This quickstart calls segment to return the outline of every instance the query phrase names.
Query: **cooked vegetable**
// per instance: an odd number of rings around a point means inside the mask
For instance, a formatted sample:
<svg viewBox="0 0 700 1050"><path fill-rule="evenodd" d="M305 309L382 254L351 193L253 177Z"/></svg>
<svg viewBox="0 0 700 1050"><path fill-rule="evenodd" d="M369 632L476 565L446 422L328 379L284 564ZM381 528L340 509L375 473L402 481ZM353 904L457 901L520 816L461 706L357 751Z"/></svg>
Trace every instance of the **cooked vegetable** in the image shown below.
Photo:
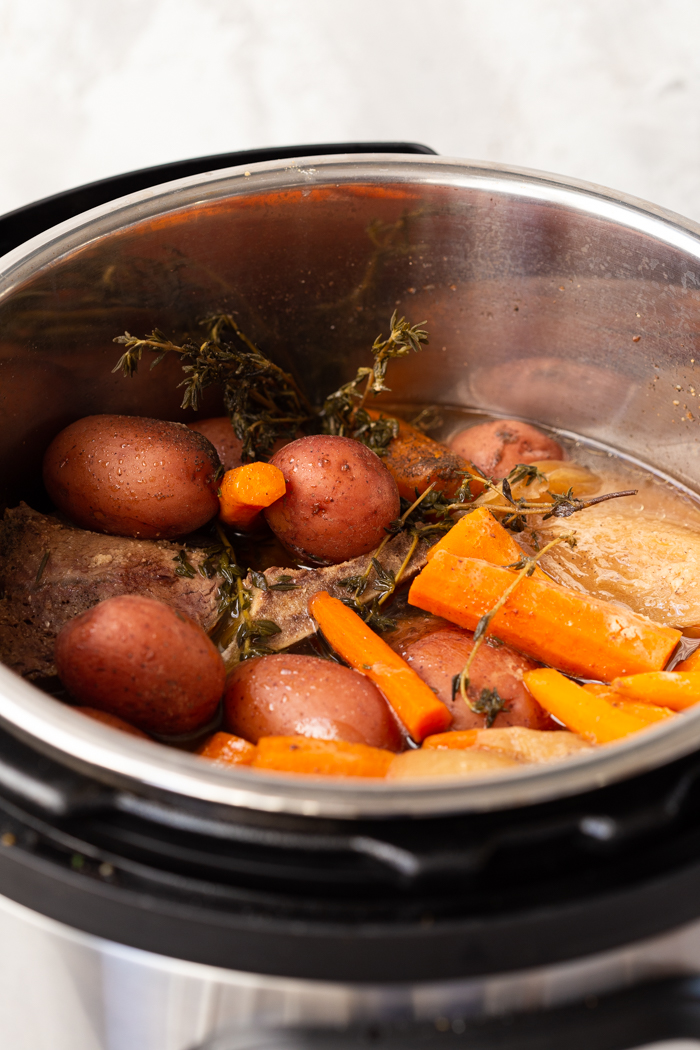
<svg viewBox="0 0 700 1050"><path fill-rule="evenodd" d="M611 689L624 697L644 703L649 703L667 707L675 711L684 710L700 701L700 672L664 672L644 673L615 678L611 683Z"/></svg>
<svg viewBox="0 0 700 1050"><path fill-rule="evenodd" d="M680 672L693 672L700 671L700 647L697 647L687 658L676 665L673 671Z"/></svg>
<svg viewBox="0 0 700 1050"><path fill-rule="evenodd" d="M221 766L244 765L250 765L256 754L256 747L248 741L226 732L217 732L207 738L197 750L197 754Z"/></svg>
<svg viewBox="0 0 700 1050"><path fill-rule="evenodd" d="M524 677L527 686L542 706L574 733L578 733L592 744L604 744L619 739L645 728L648 723L615 708L602 697L587 691L555 670L543 668L526 673Z"/></svg>
<svg viewBox="0 0 700 1050"><path fill-rule="evenodd" d="M565 456L561 445L551 437L531 425L514 420L507 419L481 424L462 430L451 439L450 446L458 455L468 462L472 463L488 477L498 479L505 478L516 465L545 460L564 460Z"/></svg>
<svg viewBox="0 0 700 1050"><path fill-rule="evenodd" d="M427 738L423 743L423 748L443 748L476 747L497 752L505 757L521 762L536 763L560 760L572 754L589 749L589 744L577 734L564 730L542 731L521 726L512 726L507 728L497 729L485 729L441 734ZM456 743L450 739L454 737L458 738Z"/></svg>
<svg viewBox="0 0 700 1050"><path fill-rule="evenodd" d="M261 510L267 507L284 496L286 488L284 477L281 471L271 463L256 462L243 465L225 473L221 483L219 499L220 503L220 518L226 524L244 530L250 528L255 522Z"/></svg>
<svg viewBox="0 0 700 1050"><path fill-rule="evenodd" d="M654 704L625 699L622 695L616 692L610 687L600 683L585 683L583 687L585 690L603 698L614 707L623 712L634 716L649 724L672 717L675 713L671 708Z"/></svg>
<svg viewBox="0 0 700 1050"><path fill-rule="evenodd" d="M479 729L473 729L454 730L443 733L435 734L426 737L422 743L422 749L456 749L460 750L473 747L476 745Z"/></svg>
<svg viewBox="0 0 700 1050"><path fill-rule="evenodd" d="M108 712L89 707L75 707L74 710L78 711L82 714L92 719L108 726L126 733L146 740L150 739L148 735L124 720Z"/></svg>
<svg viewBox="0 0 700 1050"><path fill-rule="evenodd" d="M53 440L44 457L43 474L47 490L56 507L72 521L84 528L116 535L146 538L173 538L192 532L210 520L218 510L216 476L220 466L215 449L205 437L179 424L141 417L114 415L97 415L83 418L67 427Z"/></svg>
<svg viewBox="0 0 700 1050"><path fill-rule="evenodd" d="M359 743L350 743L345 741L313 739L302 736L270 736L260 738L252 764L255 768L288 772L325 775L383 778L391 764L394 757L393 753Z"/></svg>
<svg viewBox="0 0 700 1050"><path fill-rule="evenodd" d="M81 704L107 711L148 732L164 735L177 735L187 733L207 723L215 712L224 689L225 671L220 654L204 632L188 617L151 598L128 595L106 600L69 622L61 631L56 639L55 660L59 676L69 691Z"/></svg>
<svg viewBox="0 0 700 1050"><path fill-rule="evenodd" d="M313 616L329 645L347 662L374 682L382 691L413 739L419 742L426 736L446 729L452 719L448 710L403 659L364 623L356 613L326 592L317 592L309 602L309 612Z"/></svg>
<svg viewBox="0 0 700 1050"><path fill-rule="evenodd" d="M622 514L617 511L592 509L577 514L575 520L576 545L573 549L560 545L552 549L542 562L543 567L557 582L603 599L619 602L659 623L682 628L700 624L700 531L639 511ZM539 533L542 543L570 525L554 521L545 522Z"/></svg>
<svg viewBox="0 0 700 1050"><path fill-rule="evenodd" d="M467 479L471 479L470 490L472 498L483 490L483 483L476 477L468 462L445 445L441 444L407 423L398 420L398 435L389 442L383 455L383 462L395 480L402 498L412 501L432 484L437 491L443 492L449 497L453 497ZM380 414L371 410L369 415L378 418Z"/></svg>
<svg viewBox="0 0 700 1050"><path fill-rule="evenodd" d="M427 555L428 561L433 558L437 551L444 550L456 556L482 559L494 564L511 567L524 557L524 552L511 535L494 517L486 507L478 507L463 516L431 549ZM533 578L548 579L537 565L533 573Z"/></svg>
<svg viewBox="0 0 700 1050"><path fill-rule="evenodd" d="M402 735L386 700L367 677L337 663L311 656L288 654L280 654L244 661L235 668L227 682L224 701L226 726L229 730L255 743L262 737L294 735L361 743L394 751L402 750Z"/></svg>
<svg viewBox="0 0 700 1050"><path fill-rule="evenodd" d="M286 494L265 510L265 519L284 546L302 558L322 563L334 563L357 557L374 549L386 535L386 529L400 514L400 501L395 482L377 455L358 442L346 437L321 435L292 441L272 457L271 463L282 471L286 484Z"/></svg>
<svg viewBox="0 0 700 1050"><path fill-rule="evenodd" d="M386 776L387 780L410 780L414 779L494 775L510 769L523 768L521 763L496 752L474 747L465 749L420 749L405 752L394 757Z"/></svg>
<svg viewBox="0 0 700 1050"><path fill-rule="evenodd" d="M199 432L214 446L225 471L229 471L241 465L242 457L243 441L237 437L230 420L227 416L199 420L188 424L189 429Z"/></svg>
<svg viewBox="0 0 700 1050"><path fill-rule="evenodd" d="M680 632L656 624L624 609L542 580L523 578L504 606L488 623L489 632L533 658L575 675L608 680L620 675L660 669L664 667L680 638ZM482 618L489 615L500 598L513 581L513 572L477 559L458 558L446 551L437 553L414 581L409 592L409 603L476 631Z"/></svg>
<svg viewBox="0 0 700 1050"><path fill-rule="evenodd" d="M403 654L408 664L446 706L452 715L452 730L464 730L474 727L520 725L542 730L550 724L549 716L535 700L524 685L523 674L538 665L505 645L486 644L481 647L474 659L471 670L467 704L454 688L455 677L460 674L474 646L474 635L450 625L406 646Z"/></svg>

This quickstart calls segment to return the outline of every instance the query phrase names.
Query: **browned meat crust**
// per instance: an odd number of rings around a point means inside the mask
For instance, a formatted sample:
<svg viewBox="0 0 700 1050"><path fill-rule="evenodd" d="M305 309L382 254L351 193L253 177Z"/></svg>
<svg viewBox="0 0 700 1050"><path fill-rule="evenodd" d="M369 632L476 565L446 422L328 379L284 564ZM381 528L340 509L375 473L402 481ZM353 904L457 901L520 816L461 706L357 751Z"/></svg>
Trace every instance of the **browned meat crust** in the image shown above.
<svg viewBox="0 0 700 1050"><path fill-rule="evenodd" d="M339 581L363 573L372 555L365 555L336 565L312 569L271 568L264 572L268 585L275 584L283 574L297 585L296 589L287 591L263 591L255 587L249 575L244 582L254 593L249 615L254 619L266 619L274 621L281 629L280 633L265 639L267 645L278 652L314 634L315 626L307 611L308 603L313 594L324 589L337 598L347 597L352 593L340 585ZM404 532L389 541L379 557L382 568L397 572L406 557L412 538ZM438 537L431 538L431 542L420 540L401 580L407 582L425 566L427 552ZM368 586L363 595L363 601L369 601L378 593L374 585L375 573L372 568ZM237 647L233 643L223 655L229 666L237 660Z"/></svg>
<svg viewBox="0 0 700 1050"><path fill-rule="evenodd" d="M160 600L187 614L206 629L216 620L218 578L206 579L197 572L193 578L176 576L174 560L182 546L165 541L153 541L109 536L85 531L40 514L23 504L7 512L0 526L0 660L17 672L32 679L54 675L53 654L55 637L65 623L104 599L125 594L144 594ZM196 569L205 555L188 550L188 559ZM38 583L37 575L48 551Z"/></svg>

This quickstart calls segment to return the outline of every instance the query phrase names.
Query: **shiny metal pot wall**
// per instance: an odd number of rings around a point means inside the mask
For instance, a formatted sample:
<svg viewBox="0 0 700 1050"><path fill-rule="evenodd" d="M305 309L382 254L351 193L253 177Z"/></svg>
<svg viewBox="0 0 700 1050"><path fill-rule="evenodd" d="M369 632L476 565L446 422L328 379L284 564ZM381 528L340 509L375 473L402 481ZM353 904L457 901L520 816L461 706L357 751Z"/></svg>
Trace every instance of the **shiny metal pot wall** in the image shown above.
<svg viewBox="0 0 700 1050"><path fill-rule="evenodd" d="M254 339L318 395L350 376L394 308L430 327L431 350L408 359L392 376L394 402L450 404L528 419L612 446L695 491L700 483L697 426L688 392L700 354L700 227L646 205L587 185L533 173L432 157L375 156L314 158L286 166L270 163L186 179L127 197L59 226L6 256L0 266L0 470L6 502L32 498L43 449L59 428L87 413L121 412L179 419L176 361L129 381L111 373L116 357L113 336L126 329L141 334L157 326L174 333L213 312L232 311ZM0 717L12 730L99 777L132 785L136 782L228 805L315 815L426 813L511 806L584 790L649 769L700 745L700 712L623 743L558 765L531 768L488 781L440 782L428 787L308 782L279 776L212 770L188 754L124 737L75 714L0 667Z"/></svg>

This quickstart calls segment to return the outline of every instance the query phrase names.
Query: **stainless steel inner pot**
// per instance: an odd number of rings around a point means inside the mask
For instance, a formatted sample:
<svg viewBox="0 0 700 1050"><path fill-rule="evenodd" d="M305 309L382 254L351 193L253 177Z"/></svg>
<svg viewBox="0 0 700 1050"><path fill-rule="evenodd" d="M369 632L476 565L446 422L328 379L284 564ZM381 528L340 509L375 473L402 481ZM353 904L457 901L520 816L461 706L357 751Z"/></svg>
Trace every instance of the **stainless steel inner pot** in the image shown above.
<svg viewBox="0 0 700 1050"><path fill-rule="evenodd" d="M181 420L176 368L143 372L131 382L111 373L118 353L111 339L125 330L142 335L156 326L173 333L216 311L234 311L245 331L319 396L352 374L395 308L430 329L431 349L406 360L392 375L392 402L459 406L524 419L612 448L696 493L699 487L698 424L688 392L700 363L700 226L667 212L592 185L534 172L429 156L372 155L308 158L294 163L265 163L187 178L116 200L40 235L0 260L0 471L6 504L33 497L44 447L63 426L87 413L118 412ZM496 777L391 786L216 769L182 751L130 738L82 717L0 666L0 721L31 744L104 781L253 809L344 818L499 809L576 793L622 779L688 753L700 746L700 711L691 712L625 742L556 764L534 766Z"/></svg>

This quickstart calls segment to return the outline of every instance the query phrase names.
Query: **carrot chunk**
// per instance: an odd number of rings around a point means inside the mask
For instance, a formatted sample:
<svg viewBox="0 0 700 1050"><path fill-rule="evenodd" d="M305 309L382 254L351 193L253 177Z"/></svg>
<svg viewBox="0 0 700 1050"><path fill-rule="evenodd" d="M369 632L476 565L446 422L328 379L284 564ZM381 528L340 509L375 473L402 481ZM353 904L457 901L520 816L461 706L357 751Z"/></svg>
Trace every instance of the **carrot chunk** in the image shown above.
<svg viewBox="0 0 700 1050"><path fill-rule="evenodd" d="M413 739L420 743L427 735L445 730L453 719L448 709L405 661L371 630L355 612L324 590L313 595L309 603L309 613L316 621L325 638L334 650L354 668L364 674L378 686Z"/></svg>
<svg viewBox="0 0 700 1050"><path fill-rule="evenodd" d="M475 746L478 735L478 729L454 731L444 733L434 734L425 738L422 744L422 748L435 749L463 749Z"/></svg>
<svg viewBox="0 0 700 1050"><path fill-rule="evenodd" d="M569 729L594 744L604 744L621 738L645 728L648 724L640 719L616 709L602 697L588 691L553 669L544 668L524 673L523 677L526 685L538 702Z"/></svg>
<svg viewBox="0 0 700 1050"><path fill-rule="evenodd" d="M255 768L308 774L384 778L394 756L392 752L362 744L336 740L323 740L298 736L270 736L260 738L252 764Z"/></svg>
<svg viewBox="0 0 700 1050"><path fill-rule="evenodd" d="M214 762L218 765L228 766L233 765L250 765L256 753L256 747L248 741L227 732L216 732L207 738L197 750L197 754Z"/></svg>
<svg viewBox="0 0 700 1050"><path fill-rule="evenodd" d="M597 683L586 683L583 688L588 691L600 696L620 711L634 716L649 724L663 720L674 715L674 711L668 707L626 699L620 694L614 691L608 686Z"/></svg>
<svg viewBox="0 0 700 1050"><path fill-rule="evenodd" d="M471 484L472 496L480 495L484 487L468 463L448 447L432 439L406 422L398 420L399 430L397 437L391 440L381 460L396 480L400 495L411 502L431 484L435 482L435 490L444 492L452 497L462 485L465 472L475 477ZM376 419L382 414L376 410L369 410L369 415Z"/></svg>
<svg viewBox="0 0 700 1050"><path fill-rule="evenodd" d="M496 519L486 507L477 507L459 520L427 553L427 559L431 560L438 551L444 550L456 556L481 559L496 565L507 566L515 564L524 556L524 552L511 535ZM532 578L549 579L537 566Z"/></svg>
<svg viewBox="0 0 700 1050"><path fill-rule="evenodd" d="M221 520L226 524L245 529L250 527L261 510L271 505L285 495L286 485L282 471L271 463L253 462L230 470L225 473L221 483L219 499Z"/></svg>
<svg viewBox="0 0 700 1050"><path fill-rule="evenodd" d="M677 672L696 672L700 671L700 646L684 660L677 664L673 671Z"/></svg>
<svg viewBox="0 0 700 1050"><path fill-rule="evenodd" d="M576 676L609 680L618 676L663 669L680 637L680 632L606 602L543 580L524 577L503 607L491 620L489 631L508 644L537 660ZM444 550L436 554L414 581L409 592L409 603L474 631L482 618L490 612L513 580L513 572L481 560L457 557Z"/></svg>
<svg viewBox="0 0 700 1050"><path fill-rule="evenodd" d="M627 698L644 703L664 706L679 711L700 702L700 672L660 672L644 673L615 678L611 683L611 689Z"/></svg>

